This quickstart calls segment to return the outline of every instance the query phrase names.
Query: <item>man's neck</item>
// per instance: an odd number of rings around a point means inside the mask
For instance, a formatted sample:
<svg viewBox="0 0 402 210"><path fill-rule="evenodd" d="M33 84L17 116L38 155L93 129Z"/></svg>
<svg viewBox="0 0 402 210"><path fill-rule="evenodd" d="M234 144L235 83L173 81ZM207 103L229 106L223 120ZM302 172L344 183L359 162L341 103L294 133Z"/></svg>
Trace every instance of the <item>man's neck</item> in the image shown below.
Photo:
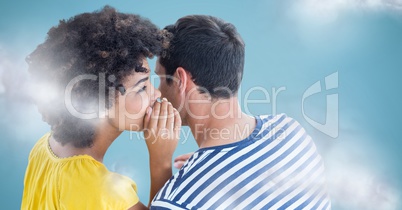
<svg viewBox="0 0 402 210"><path fill-rule="evenodd" d="M256 119L242 112L238 103L237 97L233 97L229 99L222 99L215 101L213 101L209 104L202 104L202 107L192 107L192 116L188 116L188 124L197 143L200 148L210 147L224 145L240 141L248 137L254 130L256 126Z"/></svg>

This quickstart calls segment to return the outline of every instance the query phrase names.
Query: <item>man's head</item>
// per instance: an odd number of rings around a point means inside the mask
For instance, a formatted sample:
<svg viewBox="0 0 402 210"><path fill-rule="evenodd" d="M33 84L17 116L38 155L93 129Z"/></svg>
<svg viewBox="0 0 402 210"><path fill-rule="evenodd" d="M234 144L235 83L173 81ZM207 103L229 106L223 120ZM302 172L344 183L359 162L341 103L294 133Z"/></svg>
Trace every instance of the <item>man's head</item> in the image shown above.
<svg viewBox="0 0 402 210"><path fill-rule="evenodd" d="M185 102L188 98L189 91L199 94L204 94L211 99L226 99L235 96L239 88L243 73L245 52L245 46L242 39L233 25L215 17L202 15L191 15L179 19L175 24L165 27L165 35L170 41L158 59L156 71L161 77L160 89L163 96L172 101L173 105L181 111L183 117L184 106ZM189 86L194 86L196 91L189 89ZM182 88L186 86L187 91ZM186 95L187 99L182 97Z"/></svg>

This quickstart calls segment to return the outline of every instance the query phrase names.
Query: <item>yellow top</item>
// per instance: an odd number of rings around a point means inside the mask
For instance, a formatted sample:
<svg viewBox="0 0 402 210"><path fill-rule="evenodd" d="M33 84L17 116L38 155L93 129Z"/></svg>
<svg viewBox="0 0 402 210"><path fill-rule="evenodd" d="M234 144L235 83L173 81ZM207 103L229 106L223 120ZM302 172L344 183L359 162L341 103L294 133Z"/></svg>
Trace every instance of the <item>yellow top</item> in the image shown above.
<svg viewBox="0 0 402 210"><path fill-rule="evenodd" d="M126 210L140 201L138 200L136 184L129 178L116 173L110 172L104 165L88 155L82 155L65 158L59 158L51 151L48 140L51 134L47 133L36 144L30 153L28 166L26 170L23 195L21 209L27 209L31 210L36 209L50 210L54 209L67 210L78 210L82 209L95 210L111 209L116 210Z"/></svg>

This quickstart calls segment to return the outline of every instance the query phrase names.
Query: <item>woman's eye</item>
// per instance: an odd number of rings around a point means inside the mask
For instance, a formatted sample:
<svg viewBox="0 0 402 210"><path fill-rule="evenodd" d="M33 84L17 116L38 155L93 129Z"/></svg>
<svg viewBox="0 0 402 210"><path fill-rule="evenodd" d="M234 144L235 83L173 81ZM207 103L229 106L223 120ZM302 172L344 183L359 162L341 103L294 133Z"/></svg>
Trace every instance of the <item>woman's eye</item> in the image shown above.
<svg viewBox="0 0 402 210"><path fill-rule="evenodd" d="M147 86L145 86L141 88L138 92L142 92L146 90L147 88Z"/></svg>

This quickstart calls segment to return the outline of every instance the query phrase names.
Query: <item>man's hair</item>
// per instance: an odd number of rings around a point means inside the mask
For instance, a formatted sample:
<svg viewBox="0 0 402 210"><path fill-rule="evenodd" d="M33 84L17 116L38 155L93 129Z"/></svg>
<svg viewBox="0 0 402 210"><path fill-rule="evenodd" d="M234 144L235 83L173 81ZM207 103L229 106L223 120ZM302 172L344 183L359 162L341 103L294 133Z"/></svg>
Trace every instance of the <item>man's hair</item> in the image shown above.
<svg viewBox="0 0 402 210"><path fill-rule="evenodd" d="M71 94L71 100L75 110L81 113L97 113L99 102L105 100L104 108L108 109L113 105L118 95L115 88L111 90L116 92L109 95L109 88L121 85L126 77L136 72L147 72L148 70L142 67L142 59L159 55L162 49L162 36L159 29L148 20L137 15L120 13L110 6L105 6L102 10L89 13L83 13L66 20L61 20L59 25L50 29L46 40L35 49L26 59L29 66L29 71L35 84L46 86L46 90L36 102L39 110L43 118L51 127L52 134L56 140L63 144L71 143L78 148L92 147L95 130L95 124L91 121L77 118L66 109L65 99L70 101L64 93L69 82L81 75L95 75L96 79L86 79L78 81L73 87ZM103 82L100 75L105 75Z"/></svg>
<svg viewBox="0 0 402 210"><path fill-rule="evenodd" d="M179 19L174 25L166 26L164 30L164 36L170 39L169 46L164 46L164 50L159 60L160 64L166 69L166 79L168 84L172 83L171 77L175 72L178 67L182 67L190 73L195 84L200 87L199 90L202 93L208 92L212 98L228 98L236 94L239 88L243 73L245 52L245 46L243 41L236 29L235 26L220 19L215 17L203 15L191 15Z"/></svg>

